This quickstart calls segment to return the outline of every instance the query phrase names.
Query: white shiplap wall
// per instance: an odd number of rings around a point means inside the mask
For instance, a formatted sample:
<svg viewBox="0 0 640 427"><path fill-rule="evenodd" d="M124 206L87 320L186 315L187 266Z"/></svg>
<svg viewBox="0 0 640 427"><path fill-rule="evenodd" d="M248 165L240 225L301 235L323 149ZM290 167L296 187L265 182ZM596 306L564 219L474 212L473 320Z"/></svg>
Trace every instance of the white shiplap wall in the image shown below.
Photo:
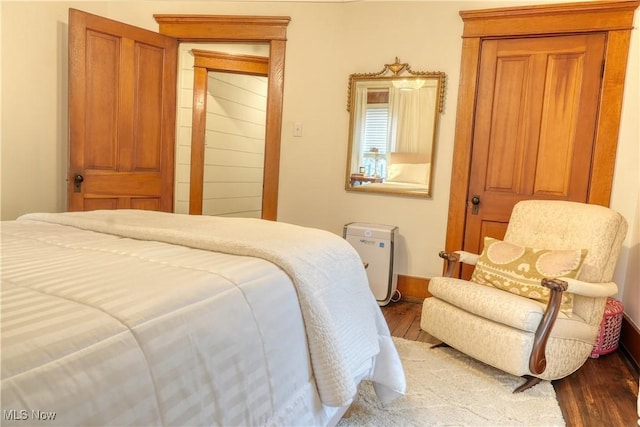
<svg viewBox="0 0 640 427"><path fill-rule="evenodd" d="M203 214L210 215L261 217L263 162L267 83L267 78L234 74L210 72L208 86L204 182L203 195ZM192 110L193 94L193 69L194 59L190 51L194 48L240 54L268 56L268 45L258 44L200 44L182 43L179 49L179 69L177 95L177 105L175 213L188 213L189 203Z"/></svg>
<svg viewBox="0 0 640 427"><path fill-rule="evenodd" d="M203 193L203 215L236 216L261 218L266 112L267 77L215 72L209 72L205 148L204 184Z"/></svg>

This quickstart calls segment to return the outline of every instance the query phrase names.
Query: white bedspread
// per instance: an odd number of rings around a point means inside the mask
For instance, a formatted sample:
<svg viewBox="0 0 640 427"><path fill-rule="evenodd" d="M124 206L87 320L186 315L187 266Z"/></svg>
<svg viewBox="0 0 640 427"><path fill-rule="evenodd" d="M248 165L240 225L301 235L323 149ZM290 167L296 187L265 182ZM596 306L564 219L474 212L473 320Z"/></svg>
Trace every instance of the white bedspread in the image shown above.
<svg viewBox="0 0 640 427"><path fill-rule="evenodd" d="M339 414L338 409L322 405L312 373L304 325L295 287L287 274L276 265L260 258L231 255L158 242L131 239L38 221L10 221L1 223L2 284L1 289L1 410L3 426L123 427L130 426L325 426Z"/></svg>
<svg viewBox="0 0 640 427"><path fill-rule="evenodd" d="M20 220L42 221L142 240L153 240L195 248L261 258L272 262L286 271L295 284L304 320L313 370L321 400L326 406L343 406L351 402L357 390L356 378L366 375L375 382L379 398L385 403L404 393L405 382L401 364L378 305L369 289L365 271L356 252L346 241L329 232L282 223L251 219L180 215L146 211L124 210L24 215ZM376 361L371 373L359 372L371 360Z"/></svg>

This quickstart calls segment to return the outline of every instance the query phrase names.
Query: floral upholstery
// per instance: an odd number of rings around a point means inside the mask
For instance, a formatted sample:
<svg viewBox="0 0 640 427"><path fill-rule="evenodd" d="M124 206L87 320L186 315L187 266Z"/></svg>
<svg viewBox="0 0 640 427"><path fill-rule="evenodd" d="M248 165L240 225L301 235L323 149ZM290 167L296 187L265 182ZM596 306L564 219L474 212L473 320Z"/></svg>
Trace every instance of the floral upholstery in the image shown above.
<svg viewBox="0 0 640 427"><path fill-rule="evenodd" d="M551 332L546 348L546 369L540 374L533 374L528 367L536 331L546 307L544 303L495 288L455 278L435 277L430 280L429 291L432 296L424 300L420 328L440 340L477 359L502 370L518 376L530 375L547 380L559 379L570 374L582 366L590 354L597 337L607 297L617 294L617 287L611 281L627 228L627 222L620 214L606 207L566 201L532 200L519 202L514 208L503 241L526 247L553 250L567 250L584 249L586 253L582 267L576 279L567 279L569 292L573 294L573 311L560 312ZM462 253L461 259L475 262L477 258L467 253Z"/></svg>

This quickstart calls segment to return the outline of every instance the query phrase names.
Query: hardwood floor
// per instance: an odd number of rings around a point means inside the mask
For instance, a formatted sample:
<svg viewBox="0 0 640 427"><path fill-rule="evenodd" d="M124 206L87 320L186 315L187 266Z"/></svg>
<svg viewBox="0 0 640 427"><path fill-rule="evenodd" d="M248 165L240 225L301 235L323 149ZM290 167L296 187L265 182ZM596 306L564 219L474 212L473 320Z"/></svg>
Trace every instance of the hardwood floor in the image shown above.
<svg viewBox="0 0 640 427"><path fill-rule="evenodd" d="M568 377L553 382L557 396L567 427L630 427L637 426L638 415L637 411L638 371L625 355L621 349L596 359L588 359L584 366ZM402 301L393 303L381 308L393 336L400 337L411 340L433 343L439 342L420 329L421 303Z"/></svg>

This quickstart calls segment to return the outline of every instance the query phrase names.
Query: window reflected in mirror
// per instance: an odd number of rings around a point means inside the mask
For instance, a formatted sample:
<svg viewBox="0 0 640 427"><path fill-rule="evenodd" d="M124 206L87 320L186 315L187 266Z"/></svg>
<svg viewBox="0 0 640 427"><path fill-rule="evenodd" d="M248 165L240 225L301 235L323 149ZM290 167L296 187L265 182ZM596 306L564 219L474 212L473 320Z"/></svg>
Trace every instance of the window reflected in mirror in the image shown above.
<svg viewBox="0 0 640 427"><path fill-rule="evenodd" d="M350 191L379 192L421 197L431 196L431 183L433 156L439 115L442 110L445 79L444 72L413 72L408 64L400 64L397 58L395 63L386 65L381 73L355 74L350 75L348 110L351 114L346 189Z"/></svg>

